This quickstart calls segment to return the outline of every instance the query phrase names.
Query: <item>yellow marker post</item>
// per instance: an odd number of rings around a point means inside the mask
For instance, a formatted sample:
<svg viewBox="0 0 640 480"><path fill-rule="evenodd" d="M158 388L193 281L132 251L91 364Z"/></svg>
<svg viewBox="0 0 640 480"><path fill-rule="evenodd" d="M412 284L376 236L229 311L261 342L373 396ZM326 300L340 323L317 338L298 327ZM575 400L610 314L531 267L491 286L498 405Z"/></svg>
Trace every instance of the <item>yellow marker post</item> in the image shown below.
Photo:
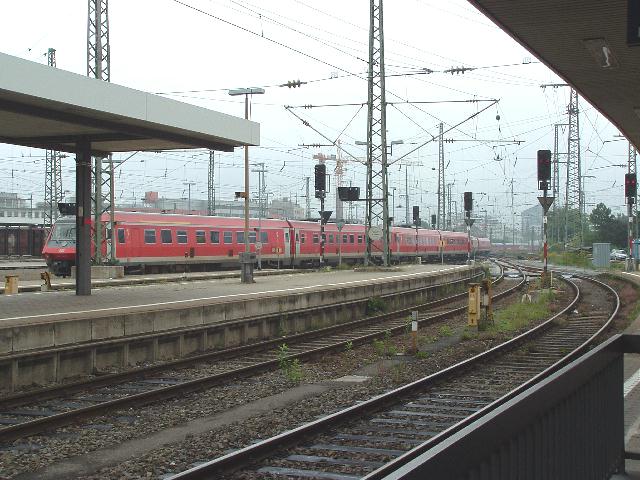
<svg viewBox="0 0 640 480"><path fill-rule="evenodd" d="M473 283L469 285L469 294L468 317L468 325L477 327L480 315L480 310L481 288L479 284Z"/></svg>
<svg viewBox="0 0 640 480"><path fill-rule="evenodd" d="M15 275L9 275L5 276L5 294L17 294L18 292L18 284L19 276Z"/></svg>

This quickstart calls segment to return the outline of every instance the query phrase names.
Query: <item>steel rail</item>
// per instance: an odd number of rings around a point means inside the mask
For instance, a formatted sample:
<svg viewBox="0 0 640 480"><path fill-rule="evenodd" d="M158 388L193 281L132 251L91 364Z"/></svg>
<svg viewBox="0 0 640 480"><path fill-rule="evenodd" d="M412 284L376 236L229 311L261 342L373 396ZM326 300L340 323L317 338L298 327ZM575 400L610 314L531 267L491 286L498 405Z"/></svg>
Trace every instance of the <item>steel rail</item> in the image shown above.
<svg viewBox="0 0 640 480"><path fill-rule="evenodd" d="M308 337L319 336L354 327L365 322L375 321L383 321L396 315L405 314L412 310L432 307L462 297L463 293L403 309L340 324L291 335L287 335L273 339L202 353L143 367L135 367L124 372L112 373L89 379L52 386L6 396L0 399L0 410L20 406L37 395L39 400L51 399L90 388L95 388L112 385L158 373L170 368L182 368L205 361L225 358L261 349L266 349L276 346L284 341L298 341ZM125 339L107 340L63 348L50 349L13 356L0 357L0 361L10 360L16 358L34 358L56 354L67 353L99 347L116 346L124 342L138 342L155 338L162 338L155 335L135 335ZM455 285L470 281L483 275L480 273L466 278L407 290L401 294L413 293ZM355 301L330 304L330 308L346 308L358 303L366 303L369 299L360 299ZM321 311L324 307L313 307L287 312L287 315L298 315L313 311ZM194 331L178 329L161 334L170 337ZM214 326L226 326L248 321L249 318L237 321L220 323ZM258 321L265 317L251 317L250 321ZM495 283L503 279L503 271ZM388 294L394 296L399 294Z"/></svg>
<svg viewBox="0 0 640 480"><path fill-rule="evenodd" d="M172 480L199 479L212 478L217 475L234 470L263 458L275 450L295 444L306 438L370 413L379 410L384 406L398 403L399 398L408 396L431 385L462 372L473 366L511 350L548 330L558 318L573 309L580 299L581 293L579 287L573 282L568 282L575 293L574 299L566 307L543 323L533 329L489 350L427 377L315 421L203 464L171 477ZM616 303L614 310L603 327L568 355L504 396L486 406L463 421L454 425L436 436L365 477L366 479L382 478L385 473L395 469L421 452L454 433L473 421L498 407L524 389L557 370L571 360L575 355L579 355L594 338L607 328L619 310L619 299L614 290L608 287L609 292L613 293Z"/></svg>
<svg viewBox="0 0 640 480"><path fill-rule="evenodd" d="M529 380L495 401L434 437L362 478L362 480L380 480L464 428L517 396L529 388L543 380L570 363L577 358L587 352L589 346L599 338L611 325L620 310L620 299L618 294L611 286L587 276L580 276L572 274L572 276L592 282L612 294L615 300L615 307L606 322L588 339L561 359ZM564 279L577 290L577 295L573 302L565 309L540 326L553 322L557 318L564 312L572 308L578 303L581 292L577 285L572 281ZM542 268L533 268L505 262L507 265L542 271Z"/></svg>
<svg viewBox="0 0 640 480"><path fill-rule="evenodd" d="M5 442L69 424L75 421L92 417L117 409L146 404L209 388L232 378L244 377L265 370L278 368L280 360L276 358L228 371L164 387L61 413L9 426L0 430L0 442ZM408 313L413 310L418 310L454 300L467 294L463 293L427 303L379 315L367 317L359 320L314 331L268 341L261 344L253 344L218 353L219 358L224 358L228 355L255 352L258 345L262 351L267 346L275 346L287 341L314 338L348 329L358 325L380 323ZM395 332L404 330L405 324L400 325L328 345L315 348L299 353L291 353L285 358L309 358L325 352L343 348L348 344L360 344L385 336L387 331ZM420 323L431 322L465 311L466 305L422 319ZM151 371L157 372L167 369L167 364L145 368L146 378ZM493 298L501 298L522 285L524 280L517 285L506 291L496 294ZM204 356L211 360L213 353L190 358L192 363L202 361ZM105 381L105 386L115 384L107 378L98 380L89 386L94 389L98 382ZM113 375L121 379L127 376L139 375L139 371ZM55 389L69 395L70 390L64 385ZM86 390L81 383L72 387L77 391ZM59 397L51 392L47 398L43 395L40 399L49 399ZM174 363L184 363L188 359L180 359ZM503 280L503 270L498 280ZM27 399L29 394L25 394L21 399ZM122 383L127 380L123 380L116 383Z"/></svg>

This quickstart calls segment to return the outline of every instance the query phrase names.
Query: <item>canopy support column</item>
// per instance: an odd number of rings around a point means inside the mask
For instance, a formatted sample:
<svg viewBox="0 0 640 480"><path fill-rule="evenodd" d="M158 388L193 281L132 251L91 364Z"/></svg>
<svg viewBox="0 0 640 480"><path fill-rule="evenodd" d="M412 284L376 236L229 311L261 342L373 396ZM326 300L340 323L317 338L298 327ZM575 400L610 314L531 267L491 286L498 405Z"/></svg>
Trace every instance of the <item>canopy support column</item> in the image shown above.
<svg viewBox="0 0 640 480"><path fill-rule="evenodd" d="M75 260L76 270L76 295L91 295L91 236L90 229L91 207L91 142L85 138L77 141L76 146L76 256Z"/></svg>

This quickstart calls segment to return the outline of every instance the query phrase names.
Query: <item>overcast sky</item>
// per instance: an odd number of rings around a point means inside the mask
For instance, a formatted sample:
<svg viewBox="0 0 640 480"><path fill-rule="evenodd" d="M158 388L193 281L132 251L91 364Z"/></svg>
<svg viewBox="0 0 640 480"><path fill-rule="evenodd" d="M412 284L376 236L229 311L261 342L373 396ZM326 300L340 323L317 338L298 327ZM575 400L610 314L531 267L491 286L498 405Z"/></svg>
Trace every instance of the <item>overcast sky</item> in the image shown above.
<svg viewBox="0 0 640 480"><path fill-rule="evenodd" d="M261 146L251 148L251 163L265 162L267 190L277 197L304 195L304 178L313 174L314 153L336 154L336 148L302 148L301 144L315 144L340 139L345 151L362 159L366 152L354 142L366 139L366 114L369 1L363 0L314 2L310 0L109 0L112 82L239 116L244 114L241 98L227 96L228 88L262 86L267 93L253 98L252 119L261 124ZM447 130L488 105L485 99L499 99L499 103L444 135L455 142L445 144L446 180L458 202L463 191L473 191L479 208L504 217L510 216L512 180L515 212L536 205L535 157L537 149L553 149L553 124L567 122L568 88L540 88L561 80L464 0L397 0L385 2L384 19L388 102L397 102L387 109L388 141L404 140L393 148L390 185L395 188L395 205L405 205L405 182L409 187L410 203L436 209L438 142L433 142L408 155L418 145L437 135L440 121ZM86 75L87 0L24 0L3 5L0 27L0 51L45 64L47 48L55 48L58 68ZM191 198L206 198L208 152L138 153L119 167L116 179L116 199L140 199L148 189L170 198L187 196L184 182L195 182ZM619 132L591 106L581 99L580 131L587 209L602 201L618 212L623 206L623 168L613 166L627 162L627 143L614 137ZM42 199L44 188L44 151L0 144L0 189ZM242 190L242 150L216 154L217 198L231 199L234 191ZM364 188L365 169L346 154L345 181ZM63 188L73 190L73 159L69 156L63 163ZM286 110L284 106L315 105L312 109L296 108L291 110L312 125L316 132ZM462 74L445 73L449 68L462 66L479 68ZM296 89L277 86L293 80L310 82ZM562 152L566 152L566 130L561 138ZM396 209L396 218L404 218L404 209ZM252 173L252 190L257 184L257 174ZM449 100L481 100L454 103Z"/></svg>

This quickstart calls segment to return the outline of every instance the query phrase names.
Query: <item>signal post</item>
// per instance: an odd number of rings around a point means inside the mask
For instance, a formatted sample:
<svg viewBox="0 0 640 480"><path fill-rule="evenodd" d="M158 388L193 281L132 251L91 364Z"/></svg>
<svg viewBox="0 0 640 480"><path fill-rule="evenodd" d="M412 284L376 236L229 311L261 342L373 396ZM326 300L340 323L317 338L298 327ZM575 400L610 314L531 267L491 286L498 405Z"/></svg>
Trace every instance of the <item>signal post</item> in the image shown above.
<svg viewBox="0 0 640 480"><path fill-rule="evenodd" d="M326 184L326 164L317 164L314 169L315 179L315 197L320 199L321 204L321 208L319 212L320 216L320 257L319 261L321 267L325 262L325 226L333 212L331 211L325 211L324 207L324 203L327 191Z"/></svg>
<svg viewBox="0 0 640 480"><path fill-rule="evenodd" d="M468 241L468 256L467 263L470 264L471 262L471 237L470 233L471 231L471 227L475 220L471 218L471 214L473 206L472 192L464 192L464 201L465 219L465 223L467 227Z"/></svg>
<svg viewBox="0 0 640 480"><path fill-rule="evenodd" d="M543 273L541 279L541 287L546 288L550 286L548 283L548 262L547 215L548 211L554 200L554 196L548 197L547 193L550 186L551 174L551 150L538 150L537 155L537 165L538 189L543 191L543 197L537 197L543 209L543 254L544 262Z"/></svg>
<svg viewBox="0 0 640 480"><path fill-rule="evenodd" d="M633 246L633 224L634 220L633 215L633 207L637 193L637 180L636 173L627 173L625 176L625 195L628 213L628 248L629 252L626 263L626 271L634 271Z"/></svg>

